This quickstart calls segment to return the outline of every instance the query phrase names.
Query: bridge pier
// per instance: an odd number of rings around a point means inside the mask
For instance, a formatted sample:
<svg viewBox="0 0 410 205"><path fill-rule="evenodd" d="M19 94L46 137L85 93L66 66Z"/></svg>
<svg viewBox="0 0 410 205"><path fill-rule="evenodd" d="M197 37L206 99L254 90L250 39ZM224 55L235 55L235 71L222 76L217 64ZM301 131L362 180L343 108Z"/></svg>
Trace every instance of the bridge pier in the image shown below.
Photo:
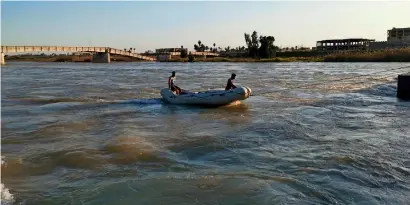
<svg viewBox="0 0 410 205"><path fill-rule="evenodd" d="M110 53L108 52L98 52L94 54L92 58L92 63L110 63Z"/></svg>
<svg viewBox="0 0 410 205"><path fill-rule="evenodd" d="M1 53L0 62L1 65L5 65L6 64L5 59L5 57L4 53Z"/></svg>

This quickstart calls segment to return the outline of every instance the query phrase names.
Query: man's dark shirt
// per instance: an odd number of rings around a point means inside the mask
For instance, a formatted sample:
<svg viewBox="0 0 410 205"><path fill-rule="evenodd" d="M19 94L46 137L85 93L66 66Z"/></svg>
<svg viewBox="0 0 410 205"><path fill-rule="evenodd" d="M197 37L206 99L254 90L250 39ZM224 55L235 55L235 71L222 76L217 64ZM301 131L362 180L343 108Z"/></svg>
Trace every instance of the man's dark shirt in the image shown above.
<svg viewBox="0 0 410 205"><path fill-rule="evenodd" d="M233 84L231 78L229 79L228 80L225 90L229 90L233 88L233 89L237 87L234 85Z"/></svg>

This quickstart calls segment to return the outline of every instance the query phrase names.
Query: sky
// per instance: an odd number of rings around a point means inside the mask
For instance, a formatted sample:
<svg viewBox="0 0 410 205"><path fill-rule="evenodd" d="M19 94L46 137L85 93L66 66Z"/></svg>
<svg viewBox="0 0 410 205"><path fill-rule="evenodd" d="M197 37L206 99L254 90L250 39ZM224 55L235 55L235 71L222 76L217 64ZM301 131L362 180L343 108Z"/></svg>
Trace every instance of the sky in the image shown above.
<svg viewBox="0 0 410 205"><path fill-rule="evenodd" d="M261 35L275 36L275 45L282 47L303 46L311 47L316 45L316 41L325 39L348 38L368 38L384 42L387 38L387 30L393 27L410 27L410 1L389 1L384 1L243 1L102 1L44 1L40 2L30 1L1 1L1 45L52 46L102 46L122 49L131 47L141 52L158 48L178 47L183 46L191 50L200 39L203 44L210 46L215 43L219 48L245 46L244 33L251 33L255 30Z"/></svg>

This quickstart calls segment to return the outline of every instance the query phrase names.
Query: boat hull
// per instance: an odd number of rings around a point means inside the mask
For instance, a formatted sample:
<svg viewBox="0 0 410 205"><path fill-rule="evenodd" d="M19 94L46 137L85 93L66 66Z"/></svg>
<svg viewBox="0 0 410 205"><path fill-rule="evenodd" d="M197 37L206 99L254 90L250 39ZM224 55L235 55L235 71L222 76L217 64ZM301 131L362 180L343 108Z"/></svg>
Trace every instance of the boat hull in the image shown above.
<svg viewBox="0 0 410 205"><path fill-rule="evenodd" d="M245 86L241 86L243 87L238 87L234 89L225 91L226 90L210 90L201 92L189 93L177 95L169 89L165 88L161 90L161 95L164 100L169 103L173 104L196 105L202 105L219 106L231 104L233 102L248 99L252 92L250 88Z"/></svg>

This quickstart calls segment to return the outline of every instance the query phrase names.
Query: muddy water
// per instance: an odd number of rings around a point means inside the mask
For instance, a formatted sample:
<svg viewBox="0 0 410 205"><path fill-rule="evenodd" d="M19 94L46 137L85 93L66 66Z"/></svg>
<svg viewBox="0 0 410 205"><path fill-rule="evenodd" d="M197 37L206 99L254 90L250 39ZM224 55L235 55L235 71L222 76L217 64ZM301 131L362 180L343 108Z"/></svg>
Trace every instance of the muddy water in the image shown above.
<svg viewBox="0 0 410 205"><path fill-rule="evenodd" d="M122 63L102 64L80 63L11 63L1 68L2 109L1 114L1 164L2 203L9 204L410 204L410 103L396 100L396 74L410 70L381 73L343 81L336 80L403 66L410 64L390 64L273 63ZM236 84L250 86L254 95L238 106L215 108L187 107L165 104L160 100L159 90L167 85L167 78L174 69L177 74L177 85L192 91L223 87L232 72L237 74ZM294 88L309 84L316 84L302 88Z"/></svg>

